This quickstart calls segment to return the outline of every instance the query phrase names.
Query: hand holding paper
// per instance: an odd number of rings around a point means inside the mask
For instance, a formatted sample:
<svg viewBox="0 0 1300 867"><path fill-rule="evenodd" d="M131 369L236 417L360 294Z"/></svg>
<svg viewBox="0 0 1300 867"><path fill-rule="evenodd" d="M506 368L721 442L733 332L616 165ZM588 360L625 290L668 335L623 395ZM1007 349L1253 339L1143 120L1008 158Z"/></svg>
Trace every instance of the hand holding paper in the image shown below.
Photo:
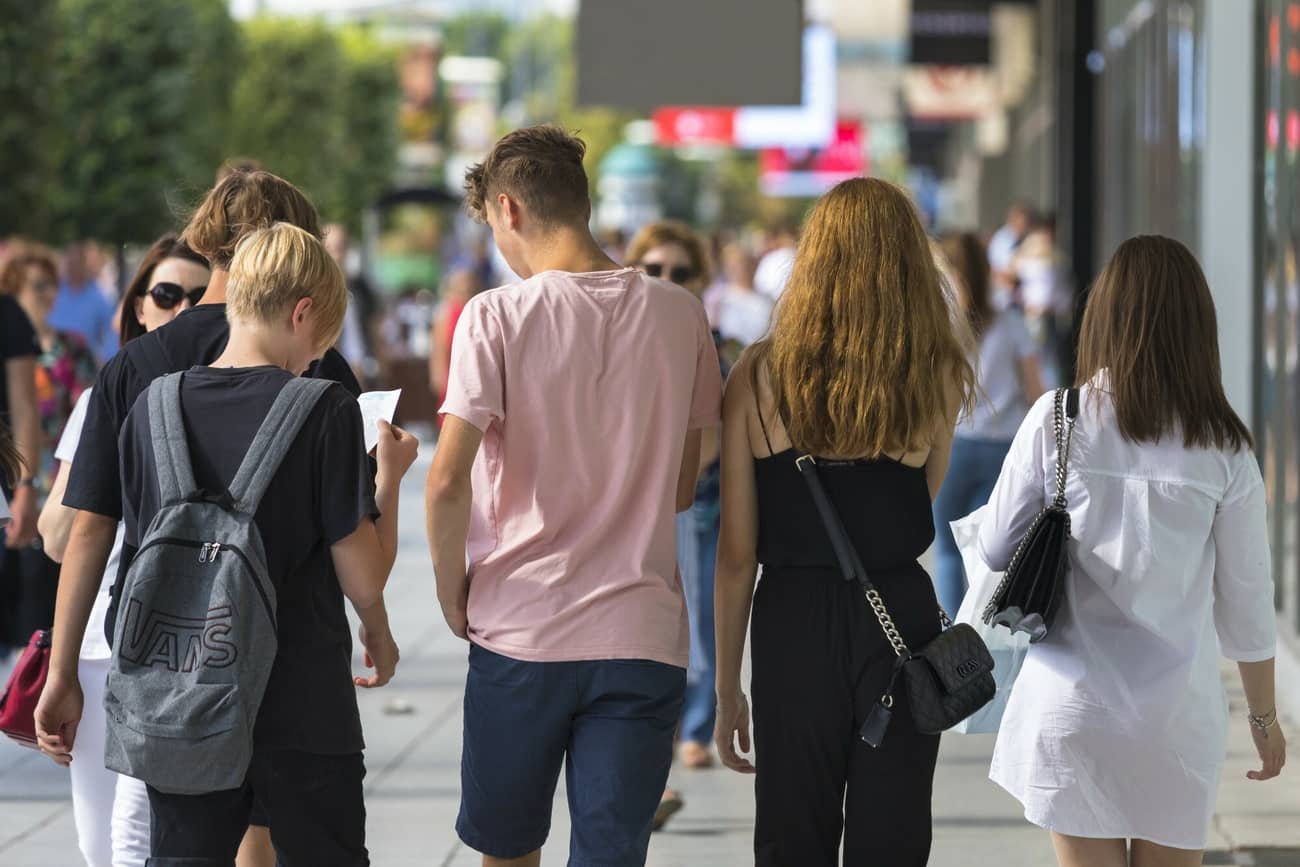
<svg viewBox="0 0 1300 867"><path fill-rule="evenodd" d="M401 389L387 391L375 391L363 393L357 398L362 414L365 439L365 446L367 453L374 450L378 441L379 433L378 421L382 420L391 423L401 394Z"/></svg>

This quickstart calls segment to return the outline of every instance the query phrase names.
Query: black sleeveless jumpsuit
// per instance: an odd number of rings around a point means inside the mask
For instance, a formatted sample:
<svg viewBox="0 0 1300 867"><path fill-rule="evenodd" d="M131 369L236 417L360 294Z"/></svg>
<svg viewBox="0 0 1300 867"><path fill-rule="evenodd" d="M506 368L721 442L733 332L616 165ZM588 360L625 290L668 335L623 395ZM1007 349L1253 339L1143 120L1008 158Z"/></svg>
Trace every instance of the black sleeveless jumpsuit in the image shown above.
<svg viewBox="0 0 1300 867"><path fill-rule="evenodd" d="M918 867L927 863L931 841L931 794L940 738L916 732L900 679L891 723L881 747L873 748L860 741L857 730L886 687L895 656L858 585L841 577L825 530L795 463L800 453L792 449L755 459L759 510L758 559L763 568L753 601L751 638L753 721L757 772L755 846L757 867L830 867L835 864L843 831L845 867ZM926 472L887 458L851 461L819 460L820 476L864 564L909 647L921 647L940 632L937 600L929 576L917 561L935 537Z"/></svg>

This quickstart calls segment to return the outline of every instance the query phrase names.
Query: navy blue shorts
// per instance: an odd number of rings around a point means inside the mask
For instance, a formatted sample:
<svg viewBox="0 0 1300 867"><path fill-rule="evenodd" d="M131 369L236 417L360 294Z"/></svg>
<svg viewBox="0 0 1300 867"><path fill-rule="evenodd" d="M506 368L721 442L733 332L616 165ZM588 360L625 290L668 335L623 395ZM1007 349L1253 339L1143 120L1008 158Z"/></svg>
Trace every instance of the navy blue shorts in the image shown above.
<svg viewBox="0 0 1300 867"><path fill-rule="evenodd" d="M567 757L566 784L571 818L570 867L641 867L645 861L654 813L664 791L672 759L674 731L684 703L686 670L658 662L631 660L556 662L521 662L471 644L465 699L461 806L456 830L466 845L486 855L506 859L520 857L541 848L549 835L552 805L561 767Z"/></svg>

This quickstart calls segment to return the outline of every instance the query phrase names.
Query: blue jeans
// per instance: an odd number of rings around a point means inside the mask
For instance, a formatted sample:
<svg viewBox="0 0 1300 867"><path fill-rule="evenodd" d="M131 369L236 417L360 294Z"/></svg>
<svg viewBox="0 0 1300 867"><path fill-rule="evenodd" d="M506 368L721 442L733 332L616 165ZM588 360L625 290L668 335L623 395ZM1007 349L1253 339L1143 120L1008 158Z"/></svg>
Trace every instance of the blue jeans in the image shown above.
<svg viewBox="0 0 1300 867"><path fill-rule="evenodd" d="M681 740L707 744L712 743L716 712L716 649L714 629L714 581L719 529L717 504L700 497L691 509L677 515L677 556L687 602L690 638L686 696L681 723Z"/></svg>
<svg viewBox="0 0 1300 867"><path fill-rule="evenodd" d="M949 615L955 617L966 591L967 582L962 561L951 531L950 522L967 515L988 502L1010 447L1010 442L978 440L956 436L953 441L948 469L941 489L933 504L936 538L937 567L934 582L939 601Z"/></svg>

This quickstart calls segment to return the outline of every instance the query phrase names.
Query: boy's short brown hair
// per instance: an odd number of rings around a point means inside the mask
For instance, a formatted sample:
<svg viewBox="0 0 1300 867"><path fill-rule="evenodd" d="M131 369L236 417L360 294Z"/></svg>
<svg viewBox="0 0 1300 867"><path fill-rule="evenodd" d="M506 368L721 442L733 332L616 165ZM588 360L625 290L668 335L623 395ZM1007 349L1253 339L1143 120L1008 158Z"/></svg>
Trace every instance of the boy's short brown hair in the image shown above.
<svg viewBox="0 0 1300 867"><path fill-rule="evenodd" d="M182 240L193 250L206 258L214 268L228 269L237 246L250 233L281 222L298 226L319 240L322 236L319 215L310 200L291 183L267 171L234 171L219 181L195 212L182 235Z"/></svg>
<svg viewBox="0 0 1300 867"><path fill-rule="evenodd" d="M500 139L485 160L467 171L465 181L466 205L471 215L480 222L486 222L487 206L503 192L522 204L535 219L548 226L586 222L590 207L588 181L583 164L586 146L581 139L554 125L536 125L515 130Z"/></svg>
<svg viewBox="0 0 1300 867"><path fill-rule="evenodd" d="M341 333L348 300L345 277L318 237L296 226L282 222L247 234L240 242L231 263L227 294L227 315L232 323L238 320L273 324L290 311L303 298L312 298L318 339L322 350L334 344Z"/></svg>

